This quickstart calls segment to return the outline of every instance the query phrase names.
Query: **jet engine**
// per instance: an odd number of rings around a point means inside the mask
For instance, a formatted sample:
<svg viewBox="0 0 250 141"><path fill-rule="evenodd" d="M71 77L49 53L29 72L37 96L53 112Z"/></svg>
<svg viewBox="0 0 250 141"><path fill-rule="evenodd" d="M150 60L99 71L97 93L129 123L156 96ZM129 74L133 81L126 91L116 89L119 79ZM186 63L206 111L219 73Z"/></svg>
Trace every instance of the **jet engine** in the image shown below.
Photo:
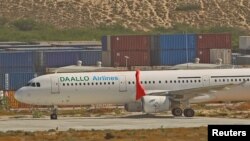
<svg viewBox="0 0 250 141"><path fill-rule="evenodd" d="M170 110L171 106L171 100L170 102L169 97L163 96L144 96L142 99L142 106L143 112L148 113L153 113L165 111Z"/></svg>

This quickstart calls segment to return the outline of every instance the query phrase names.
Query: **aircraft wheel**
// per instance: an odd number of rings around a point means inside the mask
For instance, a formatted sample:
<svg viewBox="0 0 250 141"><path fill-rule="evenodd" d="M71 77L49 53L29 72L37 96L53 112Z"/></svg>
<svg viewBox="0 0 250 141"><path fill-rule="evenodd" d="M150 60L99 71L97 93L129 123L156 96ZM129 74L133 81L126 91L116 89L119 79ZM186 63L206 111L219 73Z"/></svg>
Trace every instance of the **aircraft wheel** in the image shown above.
<svg viewBox="0 0 250 141"><path fill-rule="evenodd" d="M193 117L195 114L194 110L190 108L186 108L188 109L184 109L184 116L187 117Z"/></svg>
<svg viewBox="0 0 250 141"><path fill-rule="evenodd" d="M50 117L51 120L57 120L57 114L51 114Z"/></svg>
<svg viewBox="0 0 250 141"><path fill-rule="evenodd" d="M172 109L172 114L175 116L182 116L182 109L178 107Z"/></svg>

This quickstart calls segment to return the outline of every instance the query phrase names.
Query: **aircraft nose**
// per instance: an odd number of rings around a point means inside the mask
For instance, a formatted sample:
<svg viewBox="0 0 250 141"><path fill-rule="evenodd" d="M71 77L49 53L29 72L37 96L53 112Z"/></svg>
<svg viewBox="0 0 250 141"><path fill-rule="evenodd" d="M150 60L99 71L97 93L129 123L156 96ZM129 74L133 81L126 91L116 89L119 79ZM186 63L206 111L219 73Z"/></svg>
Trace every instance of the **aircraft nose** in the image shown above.
<svg viewBox="0 0 250 141"><path fill-rule="evenodd" d="M23 91L21 87L20 89L19 89L15 92L15 96L14 96L17 101L22 102L23 100Z"/></svg>

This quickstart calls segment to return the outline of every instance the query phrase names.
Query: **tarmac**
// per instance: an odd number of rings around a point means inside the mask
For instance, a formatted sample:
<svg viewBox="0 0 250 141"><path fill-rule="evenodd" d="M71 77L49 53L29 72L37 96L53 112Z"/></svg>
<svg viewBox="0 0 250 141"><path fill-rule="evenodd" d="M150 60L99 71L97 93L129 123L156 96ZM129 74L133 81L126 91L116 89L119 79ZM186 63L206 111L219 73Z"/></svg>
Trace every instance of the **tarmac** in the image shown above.
<svg viewBox="0 0 250 141"><path fill-rule="evenodd" d="M206 126L210 124L242 124L246 125L250 123L249 119L239 119L219 118L197 117L190 118L180 117L165 116L149 115L131 115L129 116L117 117L113 116L109 117L102 116L104 117L58 117L58 120L50 120L49 117L41 118L37 119L30 117L0 117L0 131L4 132L9 131L16 131L18 130L35 132L33 131L45 131L53 129L60 131L66 131L70 129L81 130L113 130L136 129L149 129L164 128L193 127L197 127Z"/></svg>

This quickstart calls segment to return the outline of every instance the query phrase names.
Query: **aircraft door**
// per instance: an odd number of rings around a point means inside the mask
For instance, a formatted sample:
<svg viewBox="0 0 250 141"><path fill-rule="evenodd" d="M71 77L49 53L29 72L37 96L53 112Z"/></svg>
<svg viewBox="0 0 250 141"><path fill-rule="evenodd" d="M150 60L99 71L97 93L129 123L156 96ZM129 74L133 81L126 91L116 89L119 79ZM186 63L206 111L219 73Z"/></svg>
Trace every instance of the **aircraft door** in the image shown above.
<svg viewBox="0 0 250 141"><path fill-rule="evenodd" d="M51 94L59 94L60 92L59 82L59 78L57 77L51 77Z"/></svg>
<svg viewBox="0 0 250 141"><path fill-rule="evenodd" d="M206 76L208 75L204 76L203 75L202 80L203 86L206 87L210 85L210 76Z"/></svg>
<svg viewBox="0 0 250 141"><path fill-rule="evenodd" d="M119 76L119 91L122 92L126 92L127 90L126 76Z"/></svg>

